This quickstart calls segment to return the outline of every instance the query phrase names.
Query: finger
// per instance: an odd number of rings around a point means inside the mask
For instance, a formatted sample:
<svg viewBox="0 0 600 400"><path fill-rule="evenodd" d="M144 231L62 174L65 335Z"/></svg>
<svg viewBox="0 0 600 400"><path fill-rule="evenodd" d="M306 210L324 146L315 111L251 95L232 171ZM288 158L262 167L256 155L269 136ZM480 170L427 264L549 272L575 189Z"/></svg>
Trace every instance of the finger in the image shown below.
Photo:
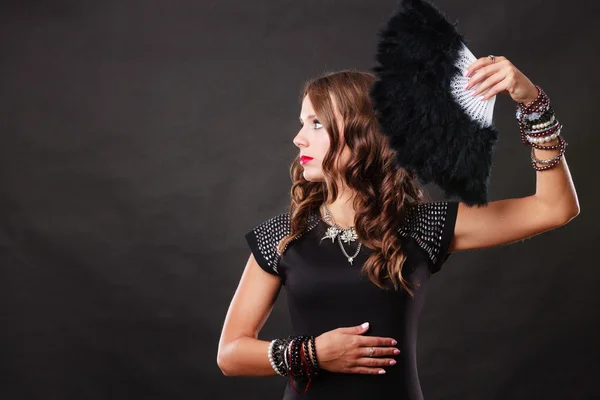
<svg viewBox="0 0 600 400"><path fill-rule="evenodd" d="M464 89L467 90L471 88L480 82L484 80L489 76L499 71L501 67L495 64L494 65L490 65L482 68L476 71L477 73L470 77L468 83L466 84Z"/></svg>
<svg viewBox="0 0 600 400"><path fill-rule="evenodd" d="M348 370L349 373L368 374L375 375L380 374L384 374L387 372L383 369L379 368L358 367L357 367L355 367Z"/></svg>
<svg viewBox="0 0 600 400"><path fill-rule="evenodd" d="M487 57L482 57L478 59L470 65L469 66L465 71L465 76L470 76L473 72L478 70L483 67L492 64L492 60L489 57L485 56Z"/></svg>
<svg viewBox="0 0 600 400"><path fill-rule="evenodd" d="M375 336L359 336L356 341L359 346L366 347L382 347L395 346L398 342L392 338L379 337Z"/></svg>
<svg viewBox="0 0 600 400"><path fill-rule="evenodd" d="M365 333L369 328L369 324L370 323L366 322L362 324L357 326L348 327L344 327L338 328L339 333L352 334L360 334L358 335Z"/></svg>
<svg viewBox="0 0 600 400"><path fill-rule="evenodd" d="M400 354L400 350L394 347L359 347L356 353L359 357L376 357L395 356ZM370 349L373 348L373 353L371 356Z"/></svg>
<svg viewBox="0 0 600 400"><path fill-rule="evenodd" d="M505 91L507 89L508 85L508 81L509 80L505 79L500 82L494 86L486 93L479 98L483 101L484 101L489 99L501 92Z"/></svg>
<svg viewBox="0 0 600 400"><path fill-rule="evenodd" d="M391 366L396 365L397 361L391 358L374 358L365 357L357 359L356 364L358 366L373 367L371 368L377 367L381 367L383 368Z"/></svg>
<svg viewBox="0 0 600 400"><path fill-rule="evenodd" d="M374 352L372 357L376 357L393 356L400 354L400 350L398 348L392 347L373 347ZM367 349L361 352L361 355L368 356L369 356L370 352L370 347L366 348L363 349Z"/></svg>
<svg viewBox="0 0 600 400"><path fill-rule="evenodd" d="M499 72L494 74L489 77L484 81L476 88L474 90L471 94L473 96L478 96L483 93L484 93L490 88L505 79L506 75Z"/></svg>

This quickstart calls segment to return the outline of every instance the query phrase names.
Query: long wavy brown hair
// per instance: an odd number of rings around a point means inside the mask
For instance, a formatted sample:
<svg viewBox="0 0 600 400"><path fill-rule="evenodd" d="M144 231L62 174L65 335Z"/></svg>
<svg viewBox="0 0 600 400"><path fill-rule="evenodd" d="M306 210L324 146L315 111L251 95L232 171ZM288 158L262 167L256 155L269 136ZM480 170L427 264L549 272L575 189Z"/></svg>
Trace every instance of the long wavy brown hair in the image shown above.
<svg viewBox="0 0 600 400"><path fill-rule="evenodd" d="M376 286L387 290L384 281L389 280L397 291L399 285L412 296L411 283L403 278L402 270L406 257L402 250L398 229L407 207L423 201L423 193L418 186L415 175L397 166L394 152L389 146L387 136L382 134L370 98L370 89L376 78L372 73L350 70L329 73L306 82L301 92L300 102L308 95L317 116L330 138L330 147L323 161L322 169L325 178L323 182L307 181L303 176L303 168L300 164L299 157L295 158L290 168L290 176L292 181L290 210L291 232L279 242L278 249L282 255L289 242L299 236L306 227L306 219L311 212L320 212L320 205L332 202L338 195L337 181L342 181L356 194L353 204L356 214L354 228L362 244L373 251L361 270ZM344 143L349 147L351 154L348 164L339 166L336 161L344 149ZM342 118L343 141L339 131L334 110L336 106Z"/></svg>

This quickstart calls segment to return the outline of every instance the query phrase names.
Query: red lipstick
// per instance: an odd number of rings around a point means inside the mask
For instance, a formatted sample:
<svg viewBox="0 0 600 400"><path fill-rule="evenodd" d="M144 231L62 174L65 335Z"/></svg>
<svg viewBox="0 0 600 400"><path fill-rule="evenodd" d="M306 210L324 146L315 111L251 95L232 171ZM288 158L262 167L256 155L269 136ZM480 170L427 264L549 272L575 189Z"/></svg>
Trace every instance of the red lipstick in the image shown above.
<svg viewBox="0 0 600 400"><path fill-rule="evenodd" d="M306 156L301 156L300 159L300 163L303 165L307 163L314 158Z"/></svg>

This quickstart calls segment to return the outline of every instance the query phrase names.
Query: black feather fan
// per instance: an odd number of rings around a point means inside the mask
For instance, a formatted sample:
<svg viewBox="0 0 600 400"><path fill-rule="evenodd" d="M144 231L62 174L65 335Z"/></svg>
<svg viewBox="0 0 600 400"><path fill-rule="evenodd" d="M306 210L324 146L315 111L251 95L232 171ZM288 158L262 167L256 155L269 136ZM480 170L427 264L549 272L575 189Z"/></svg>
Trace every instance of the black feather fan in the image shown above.
<svg viewBox="0 0 600 400"><path fill-rule="evenodd" d="M371 91L374 107L383 132L390 137L390 143L395 151L398 163L401 167L416 173L422 183L432 182L441 187L447 197L457 196L470 206L487 204L487 192L492 163L493 149L499 134L493 126L483 126L471 117L451 93L451 80L463 74L457 65L462 49L466 48L464 38L436 7L426 1L416 0L402 0L398 8L380 31L376 59L378 63L373 69L377 79Z"/></svg>

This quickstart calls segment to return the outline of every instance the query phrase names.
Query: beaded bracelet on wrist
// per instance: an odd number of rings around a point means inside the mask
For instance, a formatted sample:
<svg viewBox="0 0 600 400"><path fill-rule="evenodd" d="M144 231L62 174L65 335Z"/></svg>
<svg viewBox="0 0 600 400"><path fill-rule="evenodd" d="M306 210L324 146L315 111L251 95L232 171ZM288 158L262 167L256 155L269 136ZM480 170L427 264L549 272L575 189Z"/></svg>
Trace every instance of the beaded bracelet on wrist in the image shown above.
<svg viewBox="0 0 600 400"><path fill-rule="evenodd" d="M307 391L312 381L312 377L309 371L309 366L307 358L304 352L304 348L302 344L303 344L306 339L302 338L303 339L297 339L300 341L300 345L297 347L300 349L299 353L301 366L303 366L303 374L300 381L307 381L304 390L300 391L295 387L294 379L290 379L291 385L294 390L299 394L305 394Z"/></svg>
<svg viewBox="0 0 600 400"><path fill-rule="evenodd" d="M289 376L292 378L302 377L303 375L302 366L300 358L300 348L302 336L295 336L292 340L290 347L291 363L290 362Z"/></svg>
<svg viewBox="0 0 600 400"><path fill-rule="evenodd" d="M527 136L539 137L549 135L551 134L558 129L560 125L559 121L555 121L550 125L541 129L530 130L526 130L526 128L524 131Z"/></svg>
<svg viewBox="0 0 600 400"><path fill-rule="evenodd" d="M525 125L526 133L528 130L532 131L536 131L543 130L547 129L552 126L555 125L556 121L555 114L553 113L548 116L549 117L547 121L534 121L537 123L526 123Z"/></svg>
<svg viewBox="0 0 600 400"><path fill-rule="evenodd" d="M287 371L283 358L285 346L284 341L277 339L271 341L268 354L271 365L278 375L286 377Z"/></svg>
<svg viewBox="0 0 600 400"><path fill-rule="evenodd" d="M535 85L538 91L538 94L532 103L526 106L522 103L517 104L516 118L518 120L522 143L531 147L531 160L533 168L537 171L542 171L550 169L559 164L568 144L564 138L560 135L562 126L556 118L548 96L539 85ZM559 150L558 154L551 158L546 160L540 160L535 157L534 149L549 150ZM559 140L558 144L552 145L542 145L555 139Z"/></svg>
<svg viewBox="0 0 600 400"><path fill-rule="evenodd" d="M305 393L312 380L320 371L315 345L315 336L297 335L299 336L289 336L283 339L276 339L272 340L269 346L268 353L269 360L272 367L280 376L289 377L292 386L297 393ZM304 392L297 391L296 384L307 383Z"/></svg>
<svg viewBox="0 0 600 400"><path fill-rule="evenodd" d="M551 105L544 111L540 113L533 112L528 114L528 113L523 112L521 104L524 103L518 103L517 105L516 118L528 127L547 122L555 115L554 109Z"/></svg>
<svg viewBox="0 0 600 400"><path fill-rule="evenodd" d="M562 125L556 127L549 131L544 135L536 136L527 135L526 138L527 139L529 143L542 144L546 143L551 141L560 135L562 129Z"/></svg>
<svg viewBox="0 0 600 400"><path fill-rule="evenodd" d="M529 105L519 102L517 106L523 114L529 114L529 115L542 113L550 108L550 103L549 98L540 86L536 84L535 86L538 91L538 95L536 97Z"/></svg>
<svg viewBox="0 0 600 400"><path fill-rule="evenodd" d="M529 143L530 147L542 150L555 150L561 148L560 140L559 138L559 143L554 145L544 145L536 143L531 142ZM560 136L558 135L554 138L558 138Z"/></svg>
<svg viewBox="0 0 600 400"><path fill-rule="evenodd" d="M527 106L520 101L517 105L516 117L519 122L522 144L528 145L529 143L526 138L526 129L533 126L530 122L528 125L527 121L536 121L549 111L551 110L550 101L547 95L539 85L535 85L538 91L537 97Z"/></svg>
<svg viewBox="0 0 600 400"><path fill-rule="evenodd" d="M317 373L320 371L320 367L318 361L317 352L316 354L315 337L313 336L311 336L310 341L311 353L314 366Z"/></svg>
<svg viewBox="0 0 600 400"><path fill-rule="evenodd" d="M552 158L545 160L540 160L535 157L534 150L532 147L531 154L531 160L533 168L537 171L542 171L550 169L559 164L560 161L565 152L566 148L568 144L562 136L558 136L560 149L558 154ZM543 164L543 166L538 166L537 163Z"/></svg>
<svg viewBox="0 0 600 400"><path fill-rule="evenodd" d="M277 341L278 340L272 340L269 345L268 350L268 358L271 365L273 369L277 374L281 375L280 371L278 369L276 362L273 357L273 347Z"/></svg>
<svg viewBox="0 0 600 400"><path fill-rule="evenodd" d="M552 130L556 130L560 123L556 119L554 115L552 115L551 123L547 124L547 123L535 125L533 123L531 126L522 124L521 121L518 121L519 125L519 129L521 133L527 136L532 136L536 137L548 135Z"/></svg>
<svg viewBox="0 0 600 400"><path fill-rule="evenodd" d="M302 341L303 347L303 352L305 356L307 364L308 371L307 372L308 377L313 377L311 376L316 375L316 370L312 361L310 357L309 349L310 337Z"/></svg>

